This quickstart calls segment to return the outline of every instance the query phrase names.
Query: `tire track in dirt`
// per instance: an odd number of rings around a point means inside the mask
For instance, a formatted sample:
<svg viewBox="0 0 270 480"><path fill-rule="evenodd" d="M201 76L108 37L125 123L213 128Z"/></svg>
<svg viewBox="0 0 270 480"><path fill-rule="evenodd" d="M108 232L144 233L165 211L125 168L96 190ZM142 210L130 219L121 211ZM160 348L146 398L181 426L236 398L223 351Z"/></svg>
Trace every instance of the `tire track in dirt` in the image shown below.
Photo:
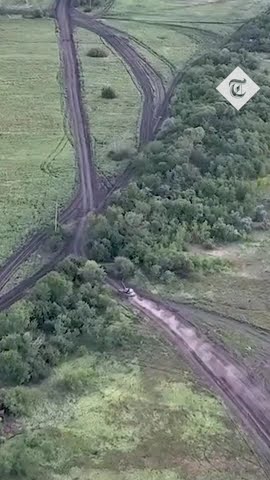
<svg viewBox="0 0 270 480"><path fill-rule="evenodd" d="M164 101L165 91L162 80L158 73L149 65L144 57L138 53L125 34L120 32L88 16L74 10L73 14L76 23L81 22L83 27L94 31L108 42L132 72L139 88L142 93L143 101L142 111L140 120L139 145L145 144L153 138L153 125L156 120L157 110ZM80 126L87 138L88 148L84 145L84 153L83 162L76 154L79 165L79 184L76 195L68 207L59 214L59 223L67 223L76 217L80 219L76 233L73 247L74 253L78 255L83 254L80 244L80 239L86 220L85 213L95 205L93 199L89 194L91 190L91 176L95 178L93 163L90 174L86 158L88 150L89 159L93 159L93 149L89 132L87 116L80 117ZM2 267L0 271L0 290L4 287L24 261L31 255L48 239L49 235L45 231L36 234L13 254ZM55 1L55 10L61 6L62 10L58 16L61 22L65 22L61 27L60 32L63 32L62 43L59 47L61 52L63 43L73 49L69 48L69 57L62 58L63 65L67 70L67 63L73 55L77 58L72 35L72 28L70 14L70 0L66 3L59 0ZM105 197L107 201L115 189L128 182L133 171L128 168L116 181ZM79 64L73 62L73 85L80 89ZM96 187L94 197L97 193L97 182L96 177L94 181ZM80 141L77 137L77 145L81 148ZM78 76L77 82L74 78L75 71ZM104 199L100 206L99 211L104 205ZM81 108L83 107L81 97L80 99ZM73 124L69 125L73 132ZM70 99L73 93L70 91ZM87 173L84 179L84 172Z"/></svg>
<svg viewBox="0 0 270 480"><path fill-rule="evenodd" d="M83 253L81 249L81 241L86 221L86 216L88 212L93 211L95 207L98 187L94 162L94 153L91 139L89 122L83 104L81 90L81 80L80 69L73 37L73 28L71 19L70 10L72 4L71 0L65 1L58 0L56 5L55 16L59 32L59 49L64 79L66 99L70 129L73 135L76 158L79 166L80 189L82 203L81 206L83 215L78 223L74 240L74 252L77 256Z"/></svg>
<svg viewBox="0 0 270 480"><path fill-rule="evenodd" d="M74 198L69 205L59 214L59 223L65 223L74 219L79 219L73 246L75 254L81 254L80 245L80 238L86 221L85 215L95 207L95 197L97 196L98 186L93 158L93 149L91 139L88 119L84 110L81 95L80 72L73 36L70 12L70 4L71 0L64 2L57 0L55 4L56 30L58 34L58 39L60 56L65 84L66 109L75 149L76 158L79 168L79 184ZM44 231L36 234L13 254L2 267L0 271L0 290L4 287L21 264L41 246L49 237L48 232Z"/></svg>
<svg viewBox="0 0 270 480"><path fill-rule="evenodd" d="M166 115L167 115L169 102L172 94L172 85L166 93L162 77L148 62L144 56L138 52L133 44L133 38L120 30L74 9L72 15L77 26L92 31L101 37L117 54L121 58L142 96L142 106L140 120L138 146L140 149L144 145L153 140ZM97 211L100 212L104 210L112 194L118 189L127 185L132 177L135 169L129 164L126 169L115 179L115 182L98 206Z"/></svg>
<svg viewBox="0 0 270 480"><path fill-rule="evenodd" d="M244 364L235 359L220 345L216 346L200 333L192 323L180 314L171 309L161 301L153 296L149 297L135 292L135 297L123 299L126 304L133 308L135 312L144 318L148 318L153 326L162 330L189 363L194 371L198 373L200 377L205 379L209 387L213 389L223 400L234 416L238 418L245 430L249 435L249 441L252 440L261 459L267 478L270 471L270 393L262 384L258 382ZM118 282L108 280L110 285L119 295L120 288Z"/></svg>
<svg viewBox="0 0 270 480"><path fill-rule="evenodd" d="M150 65L142 54L137 51L128 35L119 30L78 11L79 10L73 10L72 14L74 22L77 26L91 31L101 37L108 44L112 47L128 68L129 73L132 73L142 93L143 99L139 138L139 147L154 139L154 125L157 119L158 112L165 99L166 95L165 89L161 75Z"/></svg>

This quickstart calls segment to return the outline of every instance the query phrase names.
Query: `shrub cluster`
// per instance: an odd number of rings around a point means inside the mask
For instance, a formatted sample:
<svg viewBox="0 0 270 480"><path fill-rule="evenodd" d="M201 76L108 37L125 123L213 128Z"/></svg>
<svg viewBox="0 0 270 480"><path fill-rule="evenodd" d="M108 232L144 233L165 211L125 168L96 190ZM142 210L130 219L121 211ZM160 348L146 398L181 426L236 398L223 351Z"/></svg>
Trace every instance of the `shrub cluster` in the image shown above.
<svg viewBox="0 0 270 480"><path fill-rule="evenodd" d="M253 26L249 23L236 34L221 51L213 51L197 62L187 70L173 99L170 118L164 124L157 139L146 147L143 153L132 159L133 168L137 171L135 180L123 191L115 195L113 204L104 215L91 218L90 222L88 247L89 255L98 261L113 262L115 257L122 256L130 259L135 265L156 278L171 272L185 275L199 268L210 268L204 261L191 256L188 251L189 243L198 243L210 247L216 242L229 242L244 238L259 221L267 227L268 216L263 206L258 205L256 181L270 172L270 78L260 71L257 59L250 51L257 50L268 53L269 45L270 13L261 18L256 19ZM216 86L239 64L261 88L258 94L238 113L216 90Z"/></svg>

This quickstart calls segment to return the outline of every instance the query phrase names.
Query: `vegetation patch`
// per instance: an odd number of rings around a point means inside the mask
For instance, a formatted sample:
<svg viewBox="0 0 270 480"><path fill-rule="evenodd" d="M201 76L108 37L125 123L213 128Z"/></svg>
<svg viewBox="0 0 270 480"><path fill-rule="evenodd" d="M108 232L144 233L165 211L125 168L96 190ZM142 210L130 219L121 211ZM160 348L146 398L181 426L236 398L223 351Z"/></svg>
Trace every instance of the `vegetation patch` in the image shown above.
<svg viewBox="0 0 270 480"><path fill-rule="evenodd" d="M117 95L115 91L112 87L108 86L106 86L102 88L101 93L102 98L107 99L114 99L118 96Z"/></svg>
<svg viewBox="0 0 270 480"><path fill-rule="evenodd" d="M0 315L1 330L0 339L0 380L3 385L16 384L26 384L46 377L53 366L57 364L64 356L73 352L82 340L92 343L96 348L115 347L122 345L128 340L130 334L135 342L137 338L131 324L130 319L111 297L104 284L104 271L94 262L82 262L69 259L62 264L59 272L53 272L37 285L32 293L31 300ZM64 376L59 381L63 389L72 389L72 382L78 387L82 379Z"/></svg>
<svg viewBox="0 0 270 480"><path fill-rule="evenodd" d="M140 96L132 79L121 62L101 41L95 34L81 30L78 32L80 49L80 54L84 75L85 96L91 121L91 128L95 141L96 163L98 168L104 173L109 175L113 175L126 166L127 162L120 163L112 162L108 155L110 151L118 150L119 148L136 146L137 127L140 105ZM100 90L101 86L107 84L109 78L112 88L117 94L117 98L113 99L113 104L108 105L108 100L101 97ZM87 57L87 51L94 49L101 49L106 52L107 58L99 58Z"/></svg>
<svg viewBox="0 0 270 480"><path fill-rule="evenodd" d="M187 23L195 27L211 30L213 26L217 31L218 25L220 33L223 27L229 26L232 32L238 26L246 20L260 14L269 7L269 0L262 0L258 2L251 0L217 0L209 2L208 0L195 1L185 0L171 0L169 6L167 0L149 0L147 3L142 0L115 0L112 10L109 11L109 15L113 17L119 17L130 20L143 20L155 23L161 22L169 24L177 24L179 25Z"/></svg>
<svg viewBox="0 0 270 480"><path fill-rule="evenodd" d="M1 0L0 2L0 6L3 7L24 7L28 9L33 8L50 6L51 3L50 0L31 0L29 3L29 0Z"/></svg>
<svg viewBox="0 0 270 480"><path fill-rule="evenodd" d="M214 46L210 36L202 38L201 36L191 38L185 34L185 30L172 26L168 26L165 24L154 24L146 22L122 21L110 20L110 24L132 35L139 41L139 45L135 45L155 68L161 73L166 80L170 79L172 75L170 66L179 69L183 68L186 63L197 53L202 53L206 47Z"/></svg>
<svg viewBox="0 0 270 480"><path fill-rule="evenodd" d="M14 388L8 395L22 399L21 408L27 401L32 406L30 415L17 410L18 419L24 427L20 435L3 443L0 449L0 464L7 480L13 477L34 480L36 475L41 479L70 479L80 478L100 480L110 478L135 480L139 479L154 480L162 478L190 480L191 476L196 480L209 479L214 468L216 478L225 478L225 473L238 480L245 474L245 478L252 479L252 475L259 479L263 478L259 468L251 462L252 457L244 442L228 420L219 402L192 383L190 374L170 350L159 337L154 340L145 329L141 347L138 351L123 350L117 353L87 354L68 361L56 369L49 379L38 386ZM59 389L59 380L67 376L75 379L74 386L78 385L78 378L87 379L83 389ZM151 361L148 355L151 350Z"/></svg>
<svg viewBox="0 0 270 480"><path fill-rule="evenodd" d="M87 53L87 56L97 58L105 58L109 55L108 54L104 49L96 47L97 48L92 47Z"/></svg>
<svg viewBox="0 0 270 480"><path fill-rule="evenodd" d="M2 88L0 115L1 148L0 171L1 192L0 197L0 233L1 243L0 262L4 260L19 243L35 229L52 223L56 201L62 206L67 202L72 194L75 173L73 155L63 129L63 120L60 103L60 91L57 79L59 68L58 51L53 22L46 20L35 21L3 18L0 23L0 35L2 39L3 47L0 54ZM44 171L43 167L44 163L51 166L50 171Z"/></svg>
<svg viewBox="0 0 270 480"><path fill-rule="evenodd" d="M247 24L239 33L235 34L222 51L214 51L206 55L186 70L172 104L170 118L164 122L157 140L146 147L144 153L139 155L133 163L138 177L127 189L116 195L114 204L105 215L93 216L90 221L88 249L89 255L99 261L111 262L115 257L120 255L128 258L152 278L172 278L172 272L177 275L185 276L197 270L219 269L225 264L221 258L195 256L188 244L200 243L209 248L213 247L214 242L230 242L246 238L252 230L268 228L267 214L261 203L256 186L257 180L269 173L270 126L268 92L270 88L269 77L260 72L259 62L250 50L254 51L253 43L249 42L251 25ZM259 94L243 109L240 116L216 91L216 87L237 65L241 65L261 87ZM256 49L268 50L268 29L270 16L266 15L254 22L254 28L261 32L256 36L261 40ZM198 89L198 78L202 79Z"/></svg>

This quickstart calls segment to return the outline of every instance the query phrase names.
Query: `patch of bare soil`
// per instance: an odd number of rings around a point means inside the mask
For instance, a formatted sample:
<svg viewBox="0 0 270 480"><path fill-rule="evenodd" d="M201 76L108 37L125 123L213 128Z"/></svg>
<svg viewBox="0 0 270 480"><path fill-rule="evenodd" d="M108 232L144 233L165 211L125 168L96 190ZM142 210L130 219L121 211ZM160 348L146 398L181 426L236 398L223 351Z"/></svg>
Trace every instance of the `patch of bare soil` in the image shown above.
<svg viewBox="0 0 270 480"><path fill-rule="evenodd" d="M157 301L137 295L128 301L139 313L164 330L169 337L176 345L181 353L190 363L222 397L231 410L238 418L251 436L266 467L270 473L270 457L269 453L270 443L270 394L263 384L256 381L252 372L248 371L246 366L230 356L221 346L217 346L204 337L192 326L185 317L174 312Z"/></svg>

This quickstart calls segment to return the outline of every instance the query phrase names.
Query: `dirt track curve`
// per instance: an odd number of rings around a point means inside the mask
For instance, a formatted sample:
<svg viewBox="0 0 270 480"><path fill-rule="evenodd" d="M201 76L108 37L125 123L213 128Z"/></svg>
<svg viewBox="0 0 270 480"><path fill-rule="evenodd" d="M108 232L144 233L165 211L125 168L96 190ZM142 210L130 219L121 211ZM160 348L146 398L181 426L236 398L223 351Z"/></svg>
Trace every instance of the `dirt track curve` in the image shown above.
<svg viewBox="0 0 270 480"><path fill-rule="evenodd" d="M78 181L77 192L69 205L60 213L59 220L60 223L65 223L75 218L79 219L77 231L73 247L76 253L80 253L78 245L79 243L79 236L83 227L83 216L88 212L94 208L98 188L96 174L93 159L93 150L87 116L84 110L81 96L80 73L74 42L69 6L70 1L66 1L56 0L55 7L56 28L58 32L58 37L60 60L65 82L66 112L74 143L76 159L78 163L79 176ZM45 231L34 235L10 257L0 270L0 290L3 288L23 262L39 248L42 243L48 239L48 235ZM41 278L44 269L42 268L39 273ZM16 298L17 290L14 290L14 298ZM23 288L24 283L17 287ZM55 256L55 261L59 256Z"/></svg>
<svg viewBox="0 0 270 480"><path fill-rule="evenodd" d="M80 70L73 38L72 21L78 26L89 29L102 37L118 54L132 72L143 96L139 143L143 144L151 140L160 121L160 116L165 114L168 104L168 99L172 90L166 96L161 78L142 56L136 52L135 48L126 35L119 36L119 32L101 22L75 11L72 19L70 8L71 0L56 0L55 13L59 36L59 47L65 85L67 113L74 141L76 157L79 167L79 189L70 205L61 215L61 221L67 221L75 216L79 218L76 237L72 242L73 251L81 254L81 238L87 213L97 207L98 184L93 159L93 151L88 121L84 108L81 95ZM230 358L223 350L212 345L200 336L192 326L188 325L187 320L158 302L136 294L128 303L140 314L147 317L161 327L178 347L195 369L199 371L217 391L240 420L253 439L268 471L270 464L270 404L269 393L256 383L243 367ZM5 309L24 296L27 290L54 267L57 262L64 258L70 250L69 244L55 256L52 261L31 277L25 280L0 298L0 310ZM0 273L0 289L22 262L44 241L46 233L36 235L10 259Z"/></svg>
<svg viewBox="0 0 270 480"><path fill-rule="evenodd" d="M139 144L142 145L152 140L154 136L154 131L155 125L158 119L159 111L165 99L165 88L161 76L136 49L132 42L126 34L104 23L74 9L72 13L74 23L79 27L92 31L101 37L105 42L111 46L122 60L134 77L143 97L142 111L140 125Z"/></svg>
<svg viewBox="0 0 270 480"><path fill-rule="evenodd" d="M198 331L188 319L153 295L149 297L142 293L135 292L135 296L130 298L125 297L123 301L143 318L148 318L152 324L162 330L170 341L174 343L184 357L199 376L205 379L210 387L222 398L234 416L238 418L248 435L248 441L252 440L261 461L260 464L267 478L270 478L270 395L268 390L260 383L254 377L245 366L231 356L223 347L214 345ZM108 282L118 295L121 287L117 282L109 279Z"/></svg>
<svg viewBox="0 0 270 480"><path fill-rule="evenodd" d="M56 0L55 5L55 14L56 18L61 61L66 85L65 89L68 103L67 110L71 131L75 141L76 157L79 167L79 180L76 194L68 207L60 213L59 222L63 224L74 219L81 218L76 233L74 243L71 247L74 253L78 255L82 253L80 240L85 220L84 214L90 211L94 206L98 191L97 179L93 162L93 152L87 117L84 110L81 97L80 72L72 32L72 21L70 13L70 1ZM143 99L138 140L138 145L143 145L153 138L154 129L157 119L157 113L165 99L165 90L160 76L136 50L125 34L121 34L119 30L109 27L85 14L81 14L74 9L73 13L74 21L78 25L97 33L107 41L127 65L132 72ZM36 234L14 253L0 269L0 290L3 288L23 262L37 250L48 237L46 231ZM114 190L120 186L127 183L131 175L132 171L126 171L116 180L115 185L107 192L106 199L108 199ZM14 299L17 295L18 285L14 291ZM29 288L34 284L29 278ZM73 88L75 86L76 98L74 96ZM74 113L76 113L77 122L75 122ZM77 106L74 111L74 101ZM40 272L40 277L44 268Z"/></svg>

